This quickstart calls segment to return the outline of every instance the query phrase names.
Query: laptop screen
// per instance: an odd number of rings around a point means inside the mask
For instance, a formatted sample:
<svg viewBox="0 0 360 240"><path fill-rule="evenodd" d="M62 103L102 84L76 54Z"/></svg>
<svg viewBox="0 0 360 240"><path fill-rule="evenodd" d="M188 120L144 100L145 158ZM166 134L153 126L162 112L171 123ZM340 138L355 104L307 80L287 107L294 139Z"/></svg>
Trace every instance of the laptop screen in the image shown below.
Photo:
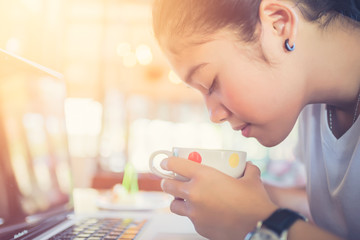
<svg viewBox="0 0 360 240"><path fill-rule="evenodd" d="M37 225L42 221L49 218L53 214L70 208L70 193L72 188L64 113L64 102L66 95L66 86L60 75L43 67L0 50L0 235L12 233L21 235L21 229L27 231L33 225Z"/></svg>

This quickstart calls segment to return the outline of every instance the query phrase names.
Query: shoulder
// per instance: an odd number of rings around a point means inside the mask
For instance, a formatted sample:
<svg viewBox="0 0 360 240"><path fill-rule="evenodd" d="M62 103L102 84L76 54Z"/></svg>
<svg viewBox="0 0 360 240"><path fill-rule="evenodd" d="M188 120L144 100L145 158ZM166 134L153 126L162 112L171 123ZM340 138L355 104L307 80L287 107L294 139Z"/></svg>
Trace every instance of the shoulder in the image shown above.
<svg viewBox="0 0 360 240"><path fill-rule="evenodd" d="M299 118L300 122L305 122L314 121L314 120L318 122L320 120L321 112L321 108L324 107L323 104L310 104L305 106L300 114Z"/></svg>
<svg viewBox="0 0 360 240"><path fill-rule="evenodd" d="M300 141L310 142L310 139L318 138L321 133L321 128L323 119L321 116L322 112L323 114L322 108L325 108L324 104L308 104L310 105L305 106L301 113L300 114L298 121L299 137Z"/></svg>

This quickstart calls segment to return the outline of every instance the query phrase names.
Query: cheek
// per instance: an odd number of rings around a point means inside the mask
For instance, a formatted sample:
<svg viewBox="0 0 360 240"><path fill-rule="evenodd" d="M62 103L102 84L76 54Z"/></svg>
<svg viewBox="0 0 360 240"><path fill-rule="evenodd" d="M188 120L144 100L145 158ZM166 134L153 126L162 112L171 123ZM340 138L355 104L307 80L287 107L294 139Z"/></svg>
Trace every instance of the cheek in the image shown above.
<svg viewBox="0 0 360 240"><path fill-rule="evenodd" d="M244 118L249 118L243 120L251 120L258 116L261 109L265 107L264 102L262 96L264 96L264 92L262 92L262 89L255 85L251 85L247 83L243 83L239 81L233 80L225 81L221 88L221 95L223 99L223 103L231 112Z"/></svg>

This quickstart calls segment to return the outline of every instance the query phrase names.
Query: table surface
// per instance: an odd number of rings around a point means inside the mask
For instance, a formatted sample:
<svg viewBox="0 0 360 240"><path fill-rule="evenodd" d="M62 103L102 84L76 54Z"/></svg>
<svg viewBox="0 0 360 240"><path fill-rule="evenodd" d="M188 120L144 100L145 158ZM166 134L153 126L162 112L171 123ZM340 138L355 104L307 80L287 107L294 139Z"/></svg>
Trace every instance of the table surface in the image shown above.
<svg viewBox="0 0 360 240"><path fill-rule="evenodd" d="M113 214L114 216L147 217L151 220L148 227L151 231L146 230L144 233L139 235L139 240L169 240L167 239L176 240L202 240L207 239L197 234L191 222L188 218L171 213L169 207L172 197L165 193L156 191L154 192L139 191L138 196L150 197L153 193L154 201L160 197L168 201L168 205L158 206L154 206L154 209L134 210L130 205L129 209L124 209L122 204L118 205L120 206L118 210L109 208L109 209L99 207L99 199L108 195L110 190L99 190L91 188L76 188L74 191L74 210L77 215L108 214Z"/></svg>

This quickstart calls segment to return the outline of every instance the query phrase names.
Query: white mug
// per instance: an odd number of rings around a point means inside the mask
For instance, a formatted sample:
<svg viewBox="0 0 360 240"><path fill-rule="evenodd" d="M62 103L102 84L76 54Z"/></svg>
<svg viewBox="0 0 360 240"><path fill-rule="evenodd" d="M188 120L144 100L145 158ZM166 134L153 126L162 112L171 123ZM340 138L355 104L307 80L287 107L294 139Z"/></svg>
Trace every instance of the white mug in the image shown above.
<svg viewBox="0 0 360 240"><path fill-rule="evenodd" d="M149 161L149 166L151 171L158 176L163 178L178 179L176 180L186 181L190 179L175 173L163 170L156 166L154 160L156 156L161 155L165 155L169 157L173 156L194 161L214 168L226 174L235 178L238 178L242 176L245 168L246 162L246 152L242 151L224 150L203 149L195 148L185 148L175 147L170 151L162 150L156 151L151 154Z"/></svg>

